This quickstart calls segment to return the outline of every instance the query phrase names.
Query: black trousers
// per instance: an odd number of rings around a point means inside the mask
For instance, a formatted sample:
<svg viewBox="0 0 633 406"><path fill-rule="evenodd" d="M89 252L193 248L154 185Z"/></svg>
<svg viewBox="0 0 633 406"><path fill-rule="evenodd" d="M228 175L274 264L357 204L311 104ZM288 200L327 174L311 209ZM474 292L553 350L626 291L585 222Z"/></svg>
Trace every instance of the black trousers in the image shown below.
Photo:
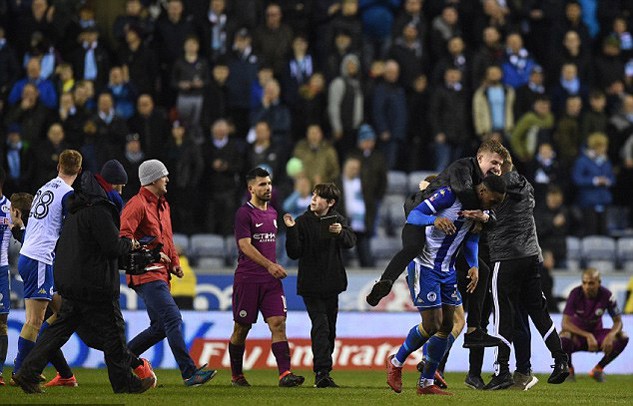
<svg viewBox="0 0 633 406"><path fill-rule="evenodd" d="M458 289L462 297L464 307L467 313L466 325L469 327L482 328L482 317L484 300L487 294L487 289L490 271L488 266L480 256L479 261L479 267L478 271L479 277L478 283L473 293L467 293L466 288L471 279L467 279L468 271L470 268L463 254L460 254L457 259L456 264L457 277L458 285Z"/></svg>
<svg viewBox="0 0 633 406"><path fill-rule="evenodd" d="M336 324L338 313L338 295L327 297L303 297L312 325L311 330L311 337L313 357L313 372L328 372L332 370L332 354L334 350L336 335Z"/></svg>
<svg viewBox="0 0 633 406"><path fill-rule="evenodd" d="M140 386L140 380L132 374L131 365L134 356L128 351L125 336L125 326L118 299L111 302L93 303L62 298L62 303L58 318L38 339L35 346L23 363L19 373L28 381L35 382L48 362L50 355L61 348L70 338L73 333L81 326L83 331L91 331L94 336L101 339L95 341L102 343L105 360L112 389L116 393L126 393Z"/></svg>
<svg viewBox="0 0 633 406"><path fill-rule="evenodd" d="M495 367L495 374L509 373L509 365L510 347L513 341L518 318L525 320L525 316L518 316L517 312L525 311L543 338L547 347L555 360L566 359L566 356L562 349L560 339L547 309L547 304L541 289L539 269L542 265L537 256L533 256L524 258L495 262L493 266L492 279L492 293L494 308L495 333L503 340L505 345L499 346L496 354ZM525 360L518 360L524 365ZM524 346L525 337L522 341Z"/></svg>

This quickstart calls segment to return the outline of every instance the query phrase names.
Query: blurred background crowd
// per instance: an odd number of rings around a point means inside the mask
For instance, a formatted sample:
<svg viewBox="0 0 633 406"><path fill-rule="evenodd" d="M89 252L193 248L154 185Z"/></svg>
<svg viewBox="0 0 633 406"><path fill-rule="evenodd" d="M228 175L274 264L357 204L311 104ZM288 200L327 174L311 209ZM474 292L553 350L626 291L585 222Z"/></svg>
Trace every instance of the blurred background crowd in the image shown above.
<svg viewBox="0 0 633 406"><path fill-rule="evenodd" d="M138 192L137 168L144 159L160 158L170 170L169 198L175 232L182 235L211 234L230 240L235 210L245 200L243 174L260 165L272 172L275 189L273 206L281 213L300 214L307 208L314 183L338 182L344 194L339 206L360 238L354 261L362 267L373 267L379 250L397 246L404 195L413 191L425 174L440 171L457 158L473 155L482 139L497 138L511 150L517 168L534 184L537 204L535 213L541 246L552 255L552 267L566 268L570 249L582 251L587 235L613 239L613 267L625 267L615 240L628 238L632 222L633 156L633 0L619 0L257 0L0 0L0 162L9 175L2 193L33 192L56 174L57 156L64 148L76 148L84 155L85 169L96 172L106 160L117 157L131 174L124 199Z"/></svg>

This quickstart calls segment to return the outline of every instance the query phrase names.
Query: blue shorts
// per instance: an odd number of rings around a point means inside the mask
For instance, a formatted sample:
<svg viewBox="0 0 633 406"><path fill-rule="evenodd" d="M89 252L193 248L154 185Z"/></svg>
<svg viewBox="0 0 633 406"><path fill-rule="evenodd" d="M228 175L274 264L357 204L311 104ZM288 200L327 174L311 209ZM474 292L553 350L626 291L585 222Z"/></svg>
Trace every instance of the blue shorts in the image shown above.
<svg viewBox="0 0 633 406"><path fill-rule="evenodd" d="M9 270L9 266L8 265L4 266L0 266L0 314L8 314L10 310L10 288L9 277L10 279Z"/></svg>
<svg viewBox="0 0 633 406"><path fill-rule="evenodd" d="M462 299L457 286L457 276L455 271L449 272L443 272L424 267L413 261L412 261L407 268L408 275L407 279L413 303L419 310L424 310L438 308L444 305L458 306L462 304Z"/></svg>
<svg viewBox="0 0 633 406"><path fill-rule="evenodd" d="M18 270L24 284L24 299L34 299L51 300L54 292L53 275L53 266L30 258L20 254L18 261Z"/></svg>

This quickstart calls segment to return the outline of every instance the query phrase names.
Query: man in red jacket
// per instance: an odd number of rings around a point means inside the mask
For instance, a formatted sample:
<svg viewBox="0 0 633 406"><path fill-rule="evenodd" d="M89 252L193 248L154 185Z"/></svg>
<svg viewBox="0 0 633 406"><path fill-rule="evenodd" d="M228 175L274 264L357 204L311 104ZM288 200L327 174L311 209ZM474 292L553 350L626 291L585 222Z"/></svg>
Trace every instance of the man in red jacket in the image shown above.
<svg viewBox="0 0 633 406"><path fill-rule="evenodd" d="M127 282L144 301L150 318L150 326L129 342L128 346L130 351L137 356L167 337L169 345L175 358L186 386L196 386L208 382L218 372L214 370L205 370L204 366L197 368L187 350L182 331L182 320L180 311L170 292L170 273L180 278L184 275L174 246L169 204L164 197L167 192L168 171L164 164L157 159L144 161L139 168L139 178L142 186L137 194L130 199L124 208L121 217L121 236L142 241L148 237L155 237L148 248L153 248L161 243L160 262L150 264L145 268L145 272L139 275L127 275Z"/></svg>

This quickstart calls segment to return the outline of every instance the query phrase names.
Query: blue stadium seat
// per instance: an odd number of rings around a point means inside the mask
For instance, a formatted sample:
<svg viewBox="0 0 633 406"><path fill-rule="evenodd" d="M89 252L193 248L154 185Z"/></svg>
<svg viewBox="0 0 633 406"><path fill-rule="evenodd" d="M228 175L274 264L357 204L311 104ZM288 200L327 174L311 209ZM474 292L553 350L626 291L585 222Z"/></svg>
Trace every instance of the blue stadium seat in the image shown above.
<svg viewBox="0 0 633 406"><path fill-rule="evenodd" d="M399 171L389 171L387 175L387 194L392 194L405 195L407 192L407 183L408 181L406 173Z"/></svg>
<svg viewBox="0 0 633 406"><path fill-rule="evenodd" d="M582 257L581 254L581 247L580 238L573 236L567 236L566 239L567 255L566 260L567 270L580 270L581 268Z"/></svg>
<svg viewBox="0 0 633 406"><path fill-rule="evenodd" d="M586 267L593 267L601 271L610 271L615 269L616 261L616 244L614 239L606 236L592 235L583 238L581 244L581 252L584 263Z"/></svg>
<svg viewBox="0 0 633 406"><path fill-rule="evenodd" d="M628 272L633 271L633 237L623 237L618 240L617 245L617 254L618 262L620 266L623 270Z"/></svg>
<svg viewBox="0 0 633 406"><path fill-rule="evenodd" d="M207 268L220 267L224 267L225 257L225 244L224 239L221 235L209 234L195 234L190 237L190 259L195 266Z"/></svg>
<svg viewBox="0 0 633 406"><path fill-rule="evenodd" d="M182 251L185 255L189 255L190 247L190 243L189 238L187 235L178 233L174 233L173 238L174 244L182 250Z"/></svg>

